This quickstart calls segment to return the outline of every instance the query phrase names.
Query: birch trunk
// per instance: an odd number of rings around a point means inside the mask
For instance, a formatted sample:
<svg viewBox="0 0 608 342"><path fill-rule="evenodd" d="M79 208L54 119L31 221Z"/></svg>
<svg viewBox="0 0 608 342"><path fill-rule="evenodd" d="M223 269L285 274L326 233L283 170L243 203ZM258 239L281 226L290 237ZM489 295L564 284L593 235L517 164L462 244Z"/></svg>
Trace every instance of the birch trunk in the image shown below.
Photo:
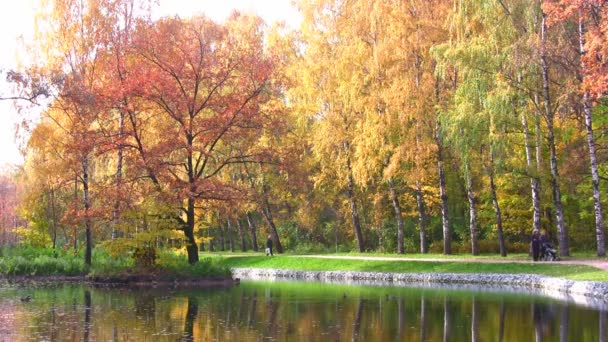
<svg viewBox="0 0 608 342"><path fill-rule="evenodd" d="M604 223L603 215L600 198L599 177L598 166L595 143L593 132L592 115L589 96L589 92L585 91L583 95L583 106L587 136L587 140L589 151L590 163L592 179L593 196L594 202L595 223L597 255L601 257L606 255L605 250ZM583 78L586 72L586 68L582 58L585 54L584 45L584 27L582 19L582 14L579 9L579 47L581 58L581 67Z"/></svg>
<svg viewBox="0 0 608 342"><path fill-rule="evenodd" d="M232 230L232 226L230 220L230 218L227 218L226 223L227 221L226 233L228 236L229 247L231 252L235 252L234 241Z"/></svg>
<svg viewBox="0 0 608 342"><path fill-rule="evenodd" d="M253 251L257 252L258 250L257 234L257 230L255 225L251 217L250 213L247 213L246 216L249 229L251 234L252 240L252 245Z"/></svg>
<svg viewBox="0 0 608 342"><path fill-rule="evenodd" d="M556 218L560 253L563 256L569 256L568 236L564 218L564 213L559 183L559 175L557 161L557 156L554 133L554 115L552 107L549 86L549 70L546 53L546 32L547 28L546 19L546 15L543 11L542 16L541 39L540 58L541 62L542 80L543 93L545 112L547 122L548 136L548 141L550 153L550 167L552 192Z"/></svg>
<svg viewBox="0 0 608 342"><path fill-rule="evenodd" d="M447 255L452 253L451 248L451 231L449 223L448 206L448 198L446 186L445 175L443 165L443 147L441 139L441 127L438 121L436 125L436 130L437 160L437 165L438 169L441 204L442 226L443 231L444 253Z"/></svg>
<svg viewBox="0 0 608 342"><path fill-rule="evenodd" d="M501 211L497 197L495 184L494 179L494 161L493 150L494 149L490 148L490 165L488 169L488 172L490 180L490 187L492 200L495 212L497 228L497 234L499 242L500 253L502 257L506 257L507 253L503 233L502 220L502 216Z"/></svg>
<svg viewBox="0 0 608 342"><path fill-rule="evenodd" d="M404 224L402 214L402 212L396 192L393 179L391 176L388 181L389 188L395 214L395 218L397 222L397 226L398 230L397 235L398 246L397 251L400 255L405 253L404 238Z"/></svg>
<svg viewBox="0 0 608 342"><path fill-rule="evenodd" d="M537 167L534 166L532 158L532 153L530 144L529 139L529 132L527 118L524 112L521 116L524 133L524 140L526 156L527 165L529 170L533 173L530 177L531 191L532 195L533 213L533 229L540 231L541 227L541 218L540 195L540 182L538 178L539 171Z"/></svg>
<svg viewBox="0 0 608 342"><path fill-rule="evenodd" d="M466 188L467 192L467 196L469 204L470 220L469 225L470 231L471 247L471 251L472 255L478 255L479 253L478 249L477 232L477 224L476 226L477 217L476 198L473 189L472 178L470 172L470 168L468 164L465 167Z"/></svg>
<svg viewBox="0 0 608 342"><path fill-rule="evenodd" d="M347 155L346 164L348 175L348 198L350 203L351 213L352 220L357 239L359 252L364 252L365 249L361 226L355 196L355 187L350 158L351 155ZM344 142L344 147L348 154L348 143Z"/></svg>
<svg viewBox="0 0 608 342"><path fill-rule="evenodd" d="M416 188L415 192L419 217L418 217L420 233L420 249L421 253L425 254L428 252L426 242L426 219L424 199L422 192L421 183L418 179L416 182Z"/></svg>
<svg viewBox="0 0 608 342"><path fill-rule="evenodd" d="M237 219L237 224L239 231L239 236L241 244L241 251L245 252L247 249L245 236L244 229L242 223L240 219Z"/></svg>

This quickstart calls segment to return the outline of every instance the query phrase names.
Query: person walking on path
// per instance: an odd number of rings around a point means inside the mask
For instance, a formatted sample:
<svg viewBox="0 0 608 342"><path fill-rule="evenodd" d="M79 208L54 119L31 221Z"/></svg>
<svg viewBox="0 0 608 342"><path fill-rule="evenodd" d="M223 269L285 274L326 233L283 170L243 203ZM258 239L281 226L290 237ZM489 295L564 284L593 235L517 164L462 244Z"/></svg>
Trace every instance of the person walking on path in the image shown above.
<svg viewBox="0 0 608 342"><path fill-rule="evenodd" d="M269 256L273 256L273 252L272 249L273 245L272 236L270 235L268 235L268 238L266 242L266 256L271 255Z"/></svg>
<svg viewBox="0 0 608 342"><path fill-rule="evenodd" d="M541 239L540 232L536 229L534 229L532 234L531 241L531 245L533 260L535 261L539 261L541 243Z"/></svg>

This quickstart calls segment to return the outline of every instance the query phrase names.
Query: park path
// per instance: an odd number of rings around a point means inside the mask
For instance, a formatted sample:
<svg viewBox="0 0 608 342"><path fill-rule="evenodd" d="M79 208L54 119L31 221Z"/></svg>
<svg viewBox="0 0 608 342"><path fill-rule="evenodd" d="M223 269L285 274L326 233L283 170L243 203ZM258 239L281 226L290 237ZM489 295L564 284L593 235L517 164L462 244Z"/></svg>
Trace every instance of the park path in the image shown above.
<svg viewBox="0 0 608 342"><path fill-rule="evenodd" d="M529 264L540 263L529 260L498 259L490 258L416 258L400 257L350 256L328 255L299 255L293 257L299 257L333 259L356 260L372 260L395 261L446 262L491 263L514 263ZM581 259L579 260L562 260L553 263L571 265L585 265L594 267L608 272L608 260L590 259Z"/></svg>

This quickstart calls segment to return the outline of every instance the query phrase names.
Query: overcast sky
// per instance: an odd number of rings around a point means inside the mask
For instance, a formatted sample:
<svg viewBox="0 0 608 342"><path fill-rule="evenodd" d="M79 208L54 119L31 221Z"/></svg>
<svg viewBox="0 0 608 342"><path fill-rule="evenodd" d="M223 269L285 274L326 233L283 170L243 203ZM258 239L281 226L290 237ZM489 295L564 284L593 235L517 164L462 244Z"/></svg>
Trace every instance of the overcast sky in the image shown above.
<svg viewBox="0 0 608 342"><path fill-rule="evenodd" d="M289 0L160 0L160 6L154 10L153 17L177 15L184 17L202 13L219 22L223 21L234 9L246 12L253 12L261 16L268 23L284 20L289 27L296 28L300 25L301 17ZM0 0L0 68L4 71L17 68L19 57L23 60L24 54L20 47L20 40L29 41L33 35L34 17L39 0ZM0 101L0 169L11 164L19 164L23 162L23 158L20 154L15 139L15 125L20 121L11 101ZM0 95L8 96L10 91L2 78L0 84Z"/></svg>

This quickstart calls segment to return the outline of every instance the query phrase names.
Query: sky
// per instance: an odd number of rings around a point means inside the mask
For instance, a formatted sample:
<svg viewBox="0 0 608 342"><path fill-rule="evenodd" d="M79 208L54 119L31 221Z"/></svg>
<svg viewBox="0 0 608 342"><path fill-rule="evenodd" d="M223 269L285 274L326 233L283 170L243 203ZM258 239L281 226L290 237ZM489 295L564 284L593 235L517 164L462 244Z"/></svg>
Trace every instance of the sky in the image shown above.
<svg viewBox="0 0 608 342"><path fill-rule="evenodd" d="M204 14L218 22L223 22L234 9L244 12L252 12L259 15L268 23L283 21L290 27L297 28L301 21L301 17L289 0L159 0L159 6L153 10L153 18L177 15L181 17L187 17L197 14ZM4 71L18 68L18 59L25 57L21 41L28 42L33 38L34 17L39 0L0 0L0 70ZM23 157L20 153L15 138L15 128L20 120L14 105L11 101L0 101L0 170L23 163ZM9 96L11 91L4 79L0 79L0 96Z"/></svg>

